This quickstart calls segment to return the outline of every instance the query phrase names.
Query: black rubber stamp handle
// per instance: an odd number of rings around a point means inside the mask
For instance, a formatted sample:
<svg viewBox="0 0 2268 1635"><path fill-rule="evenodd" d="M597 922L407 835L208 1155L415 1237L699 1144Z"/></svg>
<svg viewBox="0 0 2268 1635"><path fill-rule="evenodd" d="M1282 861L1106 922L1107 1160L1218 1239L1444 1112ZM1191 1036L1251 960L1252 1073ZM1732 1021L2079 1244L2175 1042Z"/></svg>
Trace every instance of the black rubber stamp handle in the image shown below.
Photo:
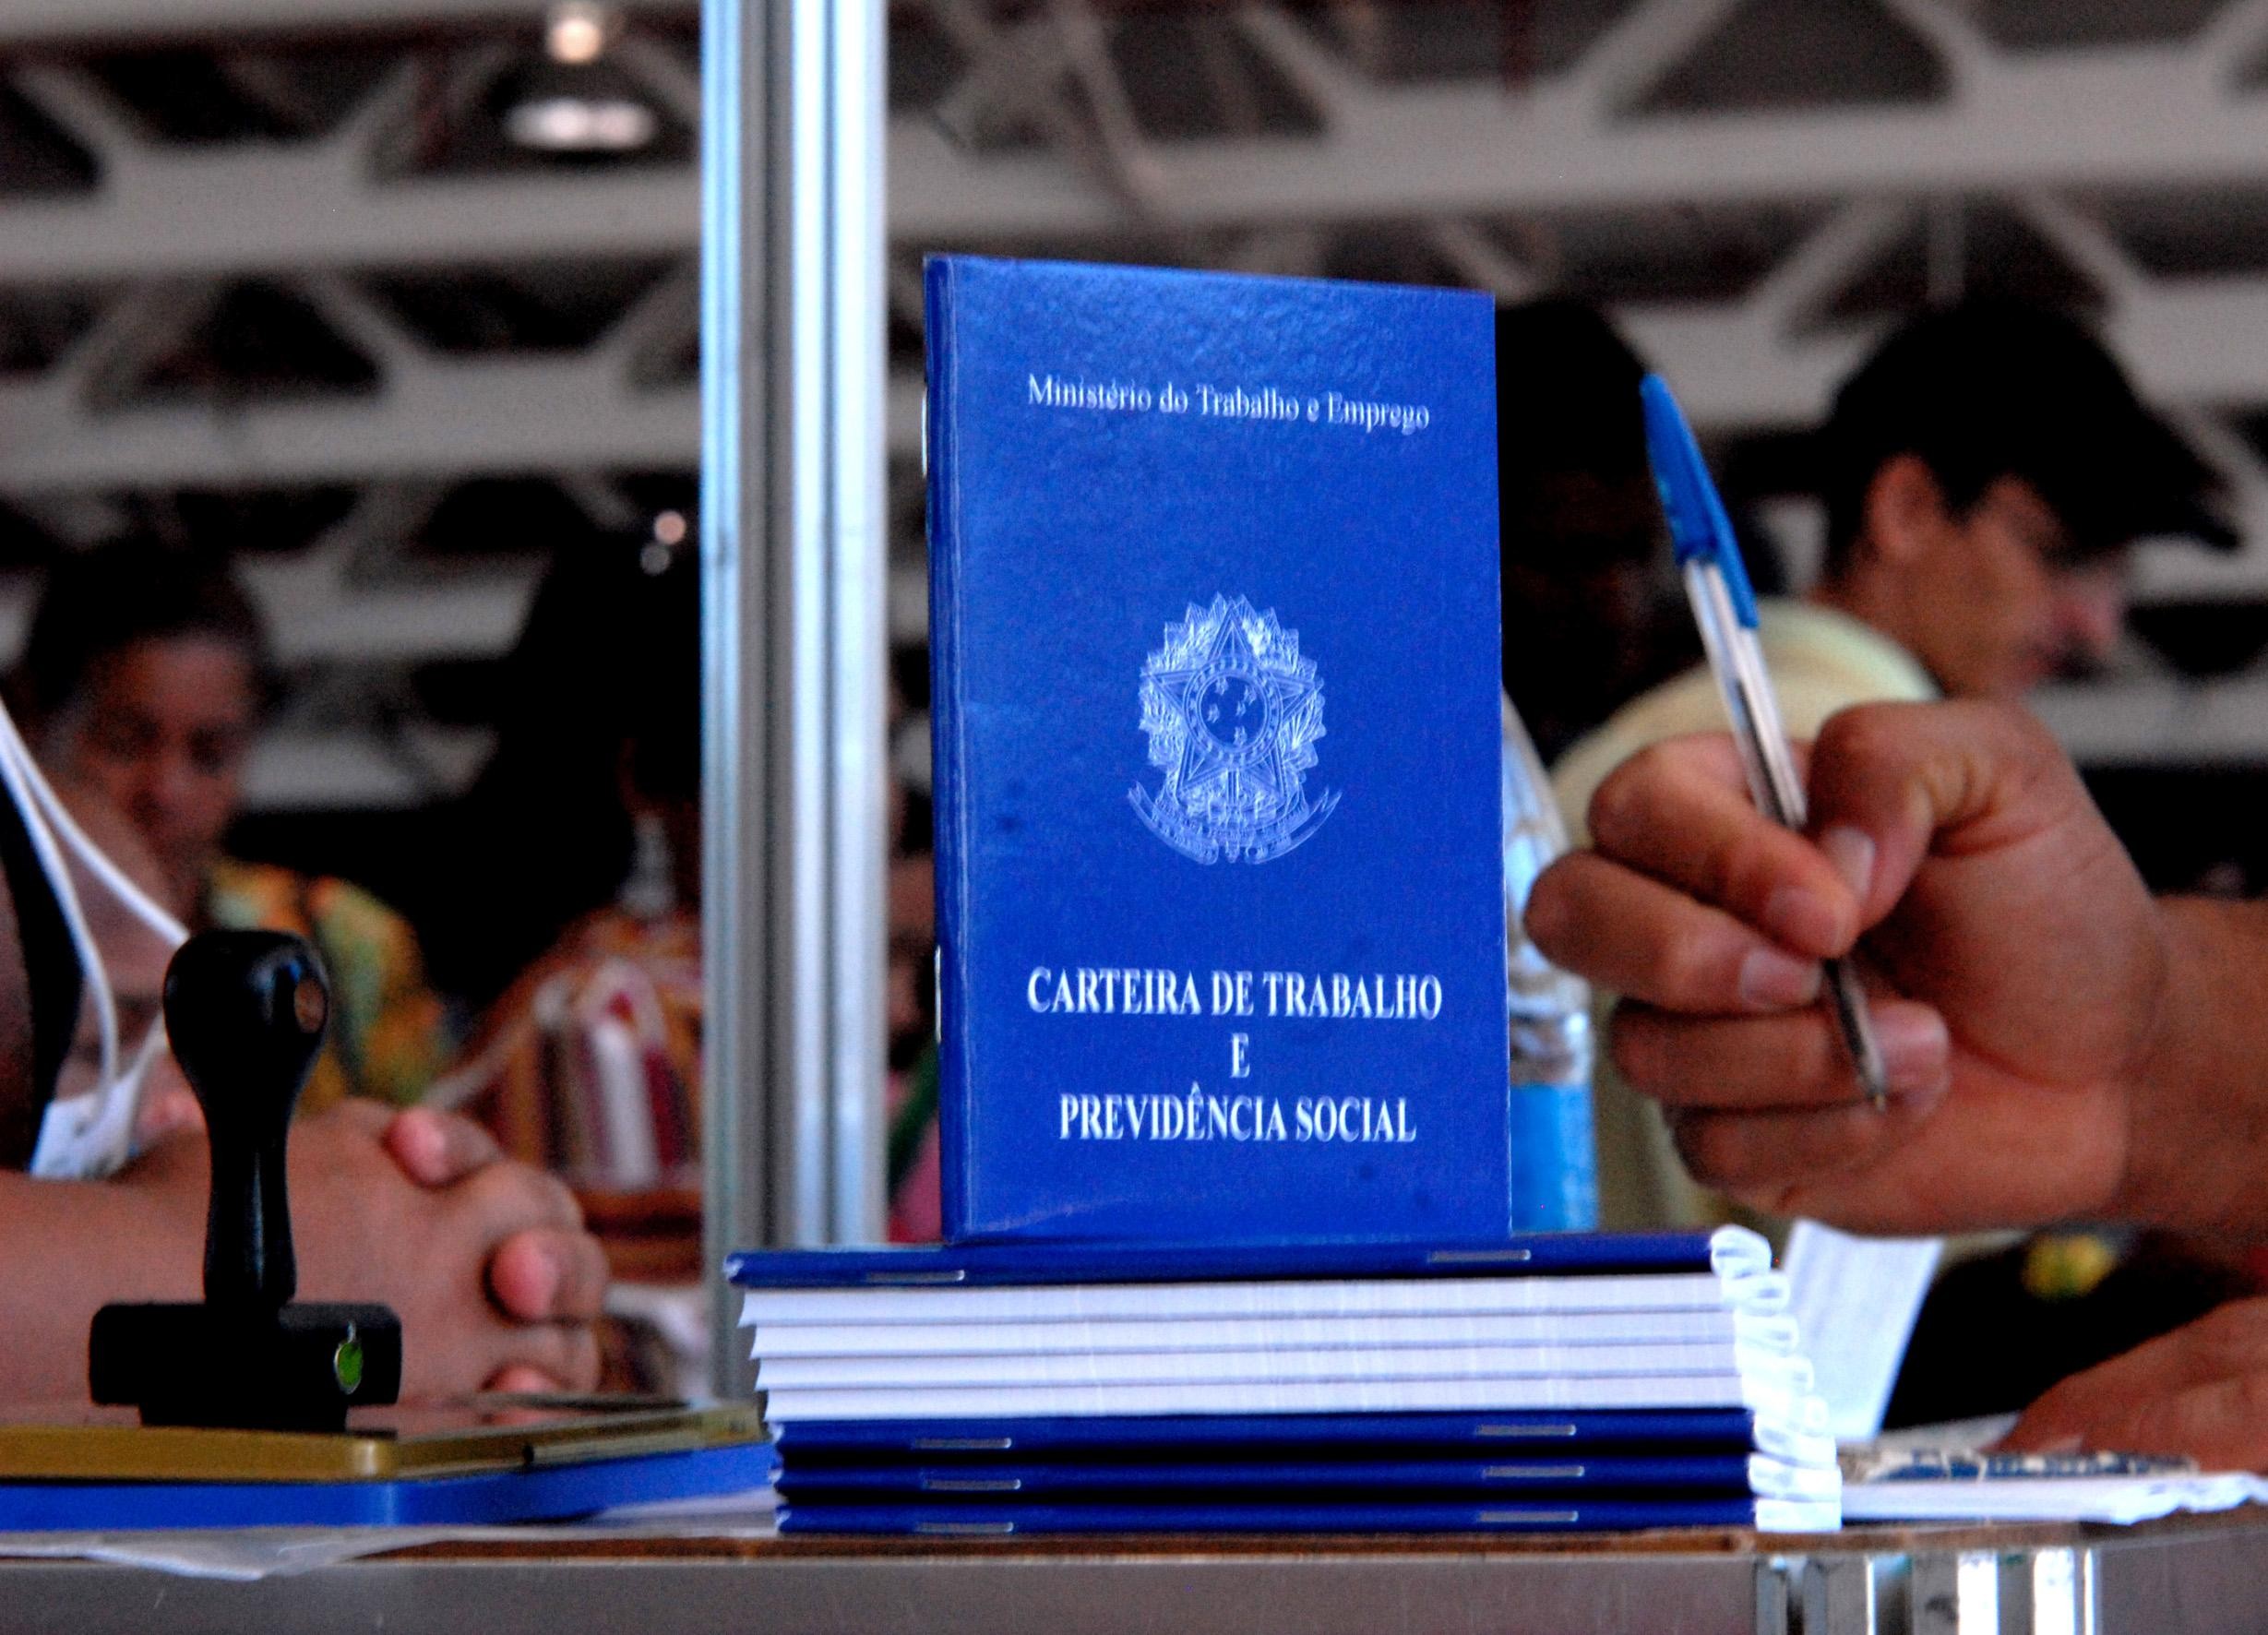
<svg viewBox="0 0 2268 1635"><path fill-rule="evenodd" d="M163 1005L170 1043L204 1111L211 1158L204 1281L207 1303L214 1307L281 1309L295 1295L296 1274L286 1179L286 1146L292 1112L321 1044L329 1007L328 986L314 949L297 937L269 931L227 930L200 933L175 952L165 977Z"/></svg>

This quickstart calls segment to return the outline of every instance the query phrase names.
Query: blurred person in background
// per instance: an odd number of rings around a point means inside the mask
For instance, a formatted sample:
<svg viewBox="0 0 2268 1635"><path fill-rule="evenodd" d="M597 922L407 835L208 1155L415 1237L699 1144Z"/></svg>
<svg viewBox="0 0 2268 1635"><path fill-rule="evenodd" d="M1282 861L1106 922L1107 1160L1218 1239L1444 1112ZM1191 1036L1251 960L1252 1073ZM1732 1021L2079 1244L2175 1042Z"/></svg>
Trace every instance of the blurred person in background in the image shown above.
<svg viewBox="0 0 2268 1635"><path fill-rule="evenodd" d="M438 1093L471 1108L514 1155L553 1168L592 1196L678 1191L674 1247L678 1259L696 1250L702 1013L699 584L691 545L612 536L563 548L537 591L507 666L507 707L495 754L467 799L465 858L492 889L488 958L534 941L539 945L484 1009L465 1058ZM693 1261L657 1267L649 1254L641 1270L693 1274Z"/></svg>
<svg viewBox="0 0 2268 1635"><path fill-rule="evenodd" d="M1770 598L1760 603L1760 635L1791 735L1808 740L1835 711L1864 701L1951 697L2015 698L2044 682L2102 663L2121 637L2131 544L2142 536L2184 536L2228 549L2237 538L2217 512L2219 480L2134 394L2119 364L2081 325L2059 314L1998 301L1977 301L1916 318L1893 332L1842 387L1817 441L1819 485L1828 519L1821 578L1803 598ZM1553 774L1572 829L1584 832L1590 796L1612 770L1648 743L1725 725L1713 677L1697 666L1637 698L1563 755Z"/></svg>
<svg viewBox="0 0 2268 1635"><path fill-rule="evenodd" d="M509 662L507 705L494 757L466 799L460 850L480 878L484 963L540 939L487 1006L463 1061L437 1093L475 1112L512 1153L569 1176L592 1200L698 1185L702 1032L699 571L691 542L618 537L590 541L561 553L538 591ZM907 854L907 797L891 786L889 1020L893 1074L892 1185L911 1176L917 1225L925 1195L935 1236L934 1070L922 1065L931 1032L923 1002L934 935L933 887L926 856ZM491 965L469 969L473 990L493 980ZM683 1248L698 1247L688 1209ZM618 1266L636 1265L626 1239Z"/></svg>
<svg viewBox="0 0 2268 1635"><path fill-rule="evenodd" d="M495 749L448 820L446 850L470 889L431 916L435 980L483 1014L587 917L631 902L634 919L694 922L699 901L700 627L698 557L680 524L674 543L641 533L585 535L559 543L501 668Z"/></svg>
<svg viewBox="0 0 2268 1635"><path fill-rule="evenodd" d="M534 948L484 1008L463 1060L435 1087L436 1102L467 1110L516 1158L549 1170L573 1187L618 1280L608 1319L598 1327L605 1388L671 1394L702 1389L707 1341L701 1293L699 1167L704 1003L700 910L701 865L699 576L696 552L681 533L676 544L644 536L606 535L563 543L539 587L507 666L497 746L460 811L460 857L476 889L465 905L487 923L466 926L476 986L495 985L479 966Z"/></svg>
<svg viewBox="0 0 2268 1635"><path fill-rule="evenodd" d="M564 1187L528 1168L501 1161L494 1141L471 1123L422 1108L394 1113L355 1098L304 1117L291 1144L291 1179L301 1295L309 1299L378 1299L403 1318L405 1401L460 1396L477 1390L585 1390L598 1378L592 1329L605 1289L604 1261ZM84 1398L88 1330L96 1307L112 1301L194 1299L200 1290L209 1185L206 1154L185 1084L168 1057L158 1064L192 1117L143 1125L135 1159L107 1179L41 1179L28 1174L39 1133L53 1104L90 1085L91 1072L72 1061L72 1034L86 1035L90 994L52 884L14 802L0 797L0 1240L19 1251L0 1258L0 1402L57 1403ZM86 919L120 995L128 1038L152 1020L165 950L74 865ZM146 891L164 892L168 879L137 823L83 786L70 799L88 837Z"/></svg>
<svg viewBox="0 0 2268 1635"><path fill-rule="evenodd" d="M322 958L333 990L332 1030L299 1104L303 1113L316 1113L351 1094L404 1105L421 1096L452 1047L447 1010L426 985L416 940L406 921L348 882L228 857L224 839L241 806L245 766L275 684L269 640L257 611L218 558L131 538L64 558L51 570L32 618L11 694L32 751L69 801L114 812L145 846L159 900L188 927L281 929L308 938Z"/></svg>
<svg viewBox="0 0 2268 1635"><path fill-rule="evenodd" d="M472 980L477 988L517 949L543 939L485 1008L462 1061L436 1087L435 1099L479 1119L511 1155L552 1170L574 1187L622 1283L602 1338L610 1386L674 1392L701 1376L705 1345L698 1201L703 1056L700 584L697 550L682 534L674 544L646 536L593 538L561 550L540 587L507 664L507 701L495 752L465 801L460 849L482 885ZM911 878L902 859L892 865L890 1029L926 1044L915 973L927 972L932 922L927 871ZM934 1111L934 1068L892 1075L892 1183L913 1175L918 1221L925 1175L929 1237L936 1236ZM903 834L903 800L893 788L893 842Z"/></svg>
<svg viewBox="0 0 2268 1635"><path fill-rule="evenodd" d="M1684 607L1647 461L1638 390L1645 365L1598 311L1572 299L1550 298L1498 308L1496 330L1503 683L1546 763L1636 695L1699 657L1699 643Z"/></svg>

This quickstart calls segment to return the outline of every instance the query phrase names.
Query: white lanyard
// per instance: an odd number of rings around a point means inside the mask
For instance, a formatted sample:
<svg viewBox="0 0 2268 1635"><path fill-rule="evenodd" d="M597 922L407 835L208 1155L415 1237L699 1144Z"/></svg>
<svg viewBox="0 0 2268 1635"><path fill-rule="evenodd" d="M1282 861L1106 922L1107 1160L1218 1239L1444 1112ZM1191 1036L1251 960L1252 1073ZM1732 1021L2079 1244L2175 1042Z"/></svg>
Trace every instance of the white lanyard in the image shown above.
<svg viewBox="0 0 2268 1635"><path fill-rule="evenodd" d="M172 950L186 939L186 928L124 874L85 834L36 764L10 715L0 705L0 782L20 815L29 841L57 901L96 1011L101 1041L98 1085L89 1093L48 1104L30 1166L33 1176L50 1178L89 1178L111 1174L133 1156L134 1131L141 1081L164 1043L162 1020L156 1021L129 1056L122 1060L115 995L64 856L66 846L100 885Z"/></svg>

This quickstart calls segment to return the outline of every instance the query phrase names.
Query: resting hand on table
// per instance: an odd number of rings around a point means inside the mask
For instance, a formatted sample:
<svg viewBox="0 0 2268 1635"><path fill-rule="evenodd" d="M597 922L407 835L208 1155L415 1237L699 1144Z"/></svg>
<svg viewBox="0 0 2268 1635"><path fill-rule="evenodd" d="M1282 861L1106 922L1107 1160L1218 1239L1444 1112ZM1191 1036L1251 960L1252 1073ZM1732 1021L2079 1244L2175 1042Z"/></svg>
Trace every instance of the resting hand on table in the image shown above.
<svg viewBox="0 0 2268 1635"><path fill-rule="evenodd" d="M294 1125L290 1176L302 1299L379 1299L404 1319L405 1396L457 1395L478 1390L587 1390L596 1382L595 1320L606 1283L604 1259L568 1191L555 1179L504 1158L489 1134L464 1118L419 1108L398 1113L369 1101L352 1101ZM202 1248L204 1164L201 1110L171 1055L154 1061L137 1115L137 1142L153 1155L121 1179L162 1180L197 1202L190 1241ZM131 1038L154 1021L171 949L80 869L76 879ZM94 791L66 784L61 793L83 829L139 887L185 919L190 905L173 893L139 832ZM91 1083L96 1052L90 1005L82 1016L84 1077Z"/></svg>
<svg viewBox="0 0 2268 1635"><path fill-rule="evenodd" d="M1665 1104L1680 1151L1698 1177L1755 1206L1869 1231L1941 1231L2164 1208L2168 1178L2134 1140L2157 1069L2181 928L2153 899L2057 746L2033 720L2011 707L1962 703L1861 707L1830 720L1808 758L1809 836L1773 826L1752 806L1729 738L1688 738L1657 746L1629 761L1600 788L1590 813L1595 849L1563 857L1534 887L1527 925L1546 956L1622 995L1609 1048L1629 1083ZM1849 954L1862 937L1861 956L1892 1093L1886 1114L1864 1104L1828 1010L1818 1003L1820 959Z"/></svg>
<svg viewBox="0 0 2268 1635"><path fill-rule="evenodd" d="M2205 1317L2058 1384L2029 1409L2001 1445L2017 1451L2107 1450L2188 1455L2208 1470L2268 1470L2268 1298L2229 1302Z"/></svg>
<svg viewBox="0 0 2268 1635"><path fill-rule="evenodd" d="M567 1188L551 1176L503 1158L487 1132L461 1118L420 1108L396 1114L367 1101L352 1100L295 1124L290 1149L290 1182L301 1299L381 1301L395 1307L404 1325L404 1399L460 1395L478 1390L587 1390L596 1383L598 1360L592 1330L607 1282L603 1257ZM173 1199L174 1233L201 1245L206 1164L202 1136L179 1135L163 1141L116 1182Z"/></svg>

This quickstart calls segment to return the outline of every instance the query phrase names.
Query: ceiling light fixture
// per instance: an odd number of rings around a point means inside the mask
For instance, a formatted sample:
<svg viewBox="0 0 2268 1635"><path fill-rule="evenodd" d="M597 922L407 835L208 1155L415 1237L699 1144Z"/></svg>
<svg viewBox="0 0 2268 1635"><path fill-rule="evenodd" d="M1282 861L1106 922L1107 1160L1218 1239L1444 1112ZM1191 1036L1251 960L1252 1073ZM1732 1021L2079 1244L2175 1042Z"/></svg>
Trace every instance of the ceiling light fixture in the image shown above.
<svg viewBox="0 0 2268 1635"><path fill-rule="evenodd" d="M626 97L561 93L518 103L507 114L507 133L520 147L544 151L593 153L631 151L650 145L659 132L659 118L650 106Z"/></svg>
<svg viewBox="0 0 2268 1635"><path fill-rule="evenodd" d="M514 145L536 151L566 155L623 154L649 147L661 135L661 115L616 65L604 60L607 51L622 32L622 18L615 8L588 0L562 0L546 14L544 46L547 62L534 64L518 81L504 117L505 134Z"/></svg>
<svg viewBox="0 0 2268 1635"><path fill-rule="evenodd" d="M611 8L584 0L566 0L551 8L546 18L545 50L553 61L566 66L584 66L598 60L619 31L620 18Z"/></svg>

